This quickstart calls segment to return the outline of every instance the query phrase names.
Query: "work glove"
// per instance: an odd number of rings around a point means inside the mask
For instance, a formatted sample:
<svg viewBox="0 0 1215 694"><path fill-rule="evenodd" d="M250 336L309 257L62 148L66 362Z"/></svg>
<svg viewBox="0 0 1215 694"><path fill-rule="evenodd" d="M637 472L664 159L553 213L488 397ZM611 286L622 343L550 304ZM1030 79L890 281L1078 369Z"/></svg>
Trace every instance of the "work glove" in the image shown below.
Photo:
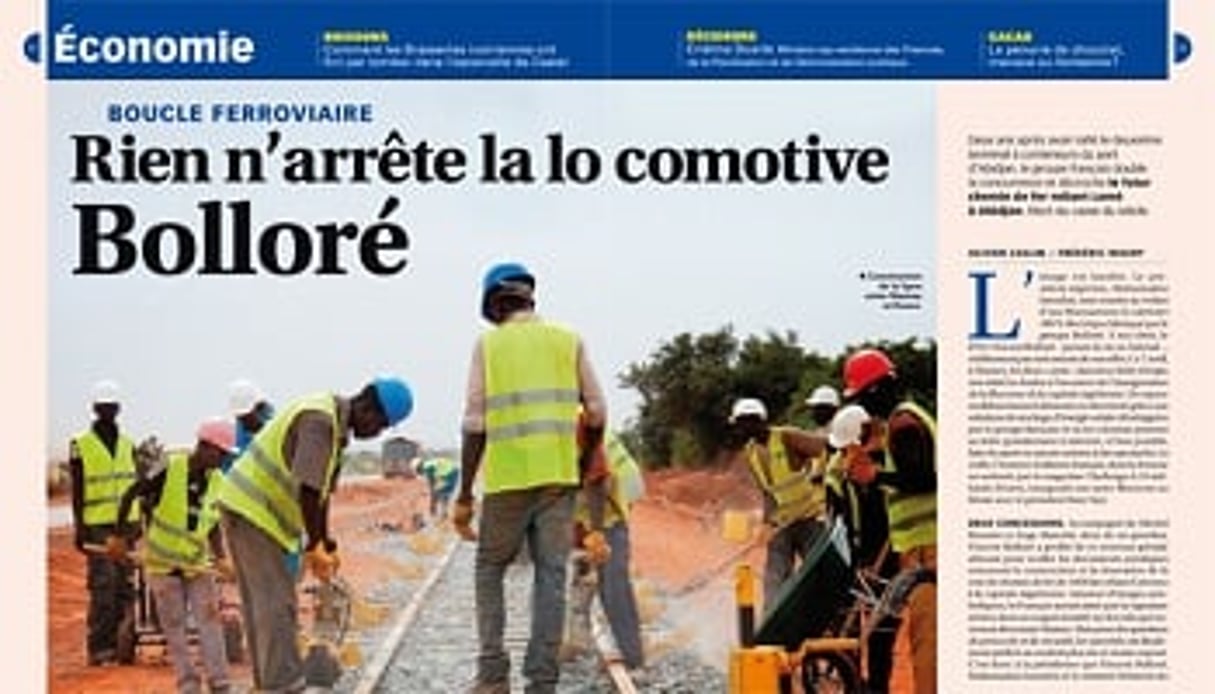
<svg viewBox="0 0 1215 694"><path fill-rule="evenodd" d="M453 526L462 539L469 541L477 541L477 535L472 526L472 522L474 515L473 502L470 498L469 500L457 500L454 506L451 516Z"/></svg>
<svg viewBox="0 0 1215 694"><path fill-rule="evenodd" d="M337 545L336 541L330 538L326 538L322 543L332 563L333 572L336 573L341 564L340 557L337 550Z"/></svg>
<svg viewBox="0 0 1215 694"><path fill-rule="evenodd" d="M112 534L107 537L105 544L105 554L111 560L117 562L124 562L128 559L127 555L128 549L126 541L121 535L116 534Z"/></svg>
<svg viewBox="0 0 1215 694"><path fill-rule="evenodd" d="M231 558L225 556L216 559L214 563L215 570L221 580L230 582L236 579L236 568Z"/></svg>
<svg viewBox="0 0 1215 694"><path fill-rule="evenodd" d="M588 560L592 565L596 567L605 565L611 557L611 549L602 531L596 531L588 532L583 539L582 545Z"/></svg>
<svg viewBox="0 0 1215 694"><path fill-rule="evenodd" d="M848 476L850 480L858 484L865 485L871 484L876 478L879 469L877 465L866 456L858 456L849 462L848 471Z"/></svg>
<svg viewBox="0 0 1215 694"><path fill-rule="evenodd" d="M324 543L318 543L305 553L304 562L307 569L316 579L327 584L334 576L337 570L338 562L336 555L330 554L325 548Z"/></svg>

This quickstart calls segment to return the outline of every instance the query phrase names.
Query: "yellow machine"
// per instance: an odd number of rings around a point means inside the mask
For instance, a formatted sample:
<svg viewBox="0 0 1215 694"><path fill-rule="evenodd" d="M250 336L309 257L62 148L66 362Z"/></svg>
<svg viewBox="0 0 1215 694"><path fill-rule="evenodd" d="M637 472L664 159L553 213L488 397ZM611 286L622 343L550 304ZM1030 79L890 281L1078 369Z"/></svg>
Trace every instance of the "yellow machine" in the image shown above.
<svg viewBox="0 0 1215 694"><path fill-rule="evenodd" d="M867 636L872 627L874 612L880 601L871 585L873 580L851 570L842 526L837 525L817 541L799 570L782 588L762 622L756 624L756 580L751 567L745 563L736 567L735 592L739 629L739 645L731 651L729 666L729 694L792 694L798 680L804 693L860 694L865 686L862 674L863 651Z"/></svg>

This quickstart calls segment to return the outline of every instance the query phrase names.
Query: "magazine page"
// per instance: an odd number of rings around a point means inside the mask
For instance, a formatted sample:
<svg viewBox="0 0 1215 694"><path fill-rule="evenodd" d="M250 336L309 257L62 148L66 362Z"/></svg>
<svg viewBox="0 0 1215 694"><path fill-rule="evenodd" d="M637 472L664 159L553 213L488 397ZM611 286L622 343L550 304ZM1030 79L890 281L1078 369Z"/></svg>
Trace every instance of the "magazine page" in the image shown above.
<svg viewBox="0 0 1215 694"><path fill-rule="evenodd" d="M951 85L938 91L938 104L949 120L940 132L941 222L942 329L968 338L941 362L941 389L958 394L949 407L957 424L941 443L965 454L964 472L949 480L941 515L955 545L968 550L950 558L957 596L952 647L972 682L1024 691L1057 691L1063 682L1090 685L1097 691L1199 691L1203 689L1202 628L1187 605L1203 586L1202 530L1207 517L1198 489L1206 473L1191 466L1198 441L1201 382L1210 382L1200 346L1202 329L1190 321L1203 314L1204 275L1191 247L1203 213L1195 207L1202 188L1191 184L1201 160L1178 144L1205 137L1184 86L1193 76L1180 69L1168 82L1088 85L1081 89L1051 85Z"/></svg>
<svg viewBox="0 0 1215 694"><path fill-rule="evenodd" d="M1202 692L1203 472L1198 449L1204 364L1201 241L1211 70L1201 51L1211 9L1151 0L1016 2L354 2L52 2L12 10L23 64L5 65L22 125L9 134L12 203L22 211L2 273L14 307L12 456L22 531L13 533L15 615L46 639L23 639L8 655L34 691L603 692Z"/></svg>

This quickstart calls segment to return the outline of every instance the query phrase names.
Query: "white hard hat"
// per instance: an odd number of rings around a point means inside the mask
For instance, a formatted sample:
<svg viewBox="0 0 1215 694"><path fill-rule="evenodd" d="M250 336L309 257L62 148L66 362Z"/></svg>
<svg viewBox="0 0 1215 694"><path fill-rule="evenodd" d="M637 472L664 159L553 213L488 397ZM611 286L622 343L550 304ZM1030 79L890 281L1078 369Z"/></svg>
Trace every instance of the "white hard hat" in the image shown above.
<svg viewBox="0 0 1215 694"><path fill-rule="evenodd" d="M256 405L264 399L264 395L258 387L250 381L245 379L239 379L229 384L229 410L233 416L240 416L248 413L253 410Z"/></svg>
<svg viewBox="0 0 1215 694"><path fill-rule="evenodd" d="M828 437L829 444L837 449L861 443L863 426L870 421L869 414L859 405L853 404L844 407L837 412L831 421Z"/></svg>
<svg viewBox="0 0 1215 694"><path fill-rule="evenodd" d="M766 421L768 416L766 408L760 400L753 398L742 398L735 401L733 405L729 419L730 422L734 422L741 417L751 415L757 416Z"/></svg>
<svg viewBox="0 0 1215 694"><path fill-rule="evenodd" d="M91 402L94 404L118 404L120 401L120 390L118 384L112 380L101 380L94 384L91 391Z"/></svg>
<svg viewBox="0 0 1215 694"><path fill-rule="evenodd" d="M840 400L838 392L831 386L827 385L823 385L816 388L806 400L806 404L810 406L823 405L828 405L836 407L840 406Z"/></svg>

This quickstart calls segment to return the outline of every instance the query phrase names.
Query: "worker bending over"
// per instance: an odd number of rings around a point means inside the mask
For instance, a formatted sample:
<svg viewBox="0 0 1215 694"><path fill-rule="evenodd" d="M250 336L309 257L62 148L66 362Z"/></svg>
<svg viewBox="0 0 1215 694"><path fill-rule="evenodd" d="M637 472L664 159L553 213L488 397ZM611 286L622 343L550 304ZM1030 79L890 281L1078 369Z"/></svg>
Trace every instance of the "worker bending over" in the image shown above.
<svg viewBox="0 0 1215 694"><path fill-rule="evenodd" d="M261 692L301 692L305 687L301 655L297 647L298 625L295 582L286 565L286 555L295 549L302 534L305 538L304 566L320 581L330 581L338 565L336 541L329 534L328 520L331 492L335 489L342 453L350 435L365 440L404 420L413 409L412 391L398 378L377 378L350 398L324 392L296 400L285 407L257 435L223 478L218 495L224 530L237 571L243 617L253 663L254 686Z"/></svg>
<svg viewBox="0 0 1215 694"><path fill-rule="evenodd" d="M729 420L744 443L743 454L754 481L764 495L764 516L758 540L767 547L763 584L763 605L766 613L775 607L775 598L782 584L792 576L798 563L804 560L818 537L825 529L825 492L823 479L826 445L825 438L791 426L770 427L766 406L758 399L744 398L735 401Z"/></svg>
<svg viewBox="0 0 1215 694"><path fill-rule="evenodd" d="M637 489L640 470L632 456L619 438L611 430L605 430L603 443L596 448L583 478L583 485L576 502L575 515L575 542L585 550L585 559L579 562L576 570L580 572L596 571L597 592L615 642L625 666L630 669L641 669L645 663L638 606L630 574L631 559L629 521L631 506L640 493ZM590 614L586 607L579 610L582 614ZM586 428L580 426L580 438Z"/></svg>

